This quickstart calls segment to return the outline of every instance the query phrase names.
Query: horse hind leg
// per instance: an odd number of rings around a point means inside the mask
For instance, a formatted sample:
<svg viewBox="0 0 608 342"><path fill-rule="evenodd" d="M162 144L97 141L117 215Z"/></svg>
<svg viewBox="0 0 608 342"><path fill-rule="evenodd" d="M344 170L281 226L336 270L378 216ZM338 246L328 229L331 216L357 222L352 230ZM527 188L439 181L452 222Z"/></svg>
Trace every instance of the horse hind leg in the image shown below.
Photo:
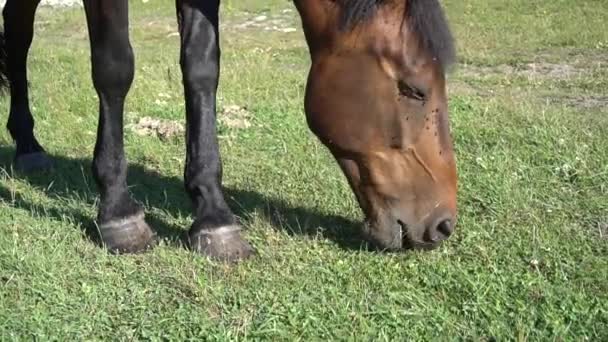
<svg viewBox="0 0 608 342"><path fill-rule="evenodd" d="M27 61L28 53L33 37L33 28L35 13L39 0L8 0L3 10L4 26L4 43L0 42L0 58L5 59L0 62L4 68L0 72L6 76L10 90L10 109L7 127L16 144L15 167L19 170L26 172L51 168L51 162L41 145L37 141L34 134L34 120L29 105L29 98L27 82Z"/></svg>
<svg viewBox="0 0 608 342"><path fill-rule="evenodd" d="M99 190L101 199L98 214L99 229L102 240L111 252L122 253L130 253L142 251L152 246L154 241L154 233L145 221L143 208L132 199L128 192L127 183L127 163L124 152L123 131L123 120L124 102L133 80L134 72L134 58L128 35L128 0L109 1L103 0L89 0L84 2L90 39L93 83L99 97L99 124L93 162L93 174Z"/></svg>

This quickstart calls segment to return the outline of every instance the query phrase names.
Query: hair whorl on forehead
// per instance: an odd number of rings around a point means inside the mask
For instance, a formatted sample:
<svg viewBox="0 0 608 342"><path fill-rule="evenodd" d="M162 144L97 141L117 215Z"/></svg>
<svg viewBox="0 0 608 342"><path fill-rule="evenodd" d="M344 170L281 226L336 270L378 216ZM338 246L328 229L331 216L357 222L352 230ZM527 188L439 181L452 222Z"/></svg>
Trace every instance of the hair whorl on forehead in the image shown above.
<svg viewBox="0 0 608 342"><path fill-rule="evenodd" d="M429 52L439 63L444 69L455 62L455 54L454 41L447 21L442 8L438 0L400 0L406 2L404 17L409 29L417 35L422 48ZM341 12L340 25L342 29L351 29L359 23L373 16L379 6L389 0L336 0L341 8Z"/></svg>

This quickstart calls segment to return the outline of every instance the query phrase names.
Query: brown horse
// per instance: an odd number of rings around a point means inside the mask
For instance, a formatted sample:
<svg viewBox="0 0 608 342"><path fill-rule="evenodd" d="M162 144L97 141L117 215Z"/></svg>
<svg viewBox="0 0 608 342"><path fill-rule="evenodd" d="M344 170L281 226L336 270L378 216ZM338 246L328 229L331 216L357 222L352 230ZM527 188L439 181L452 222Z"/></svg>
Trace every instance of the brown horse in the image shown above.
<svg viewBox="0 0 608 342"><path fill-rule="evenodd" d="M364 232L379 248L392 250L408 247L432 248L451 235L456 223L457 176L449 125L445 73L454 56L453 41L441 7L437 0L294 0L300 14L312 61L306 90L305 109L310 128L335 157L346 177L366 217ZM240 228L225 200L221 189L222 165L219 153L215 122L220 53L218 22L219 0L175 0L181 41L180 63L184 82L187 121L185 187L193 202L195 219L188 233L190 247L205 255L225 260L236 260L251 255L254 249L241 237ZM93 83L99 98L99 125L93 163L93 172L101 197L97 220L102 241L112 252L138 252L152 245L154 233L145 220L142 207L132 199L127 189L127 162L124 155L123 132L123 105L133 79L134 59L128 33L128 0L84 0L90 40ZM30 111L27 87L27 55L33 36L33 23L39 0L8 0L3 12L5 35L0 72L4 74L10 87L11 101L8 128L16 144L15 167L27 171L46 168L52 163L34 136L34 121Z"/></svg>

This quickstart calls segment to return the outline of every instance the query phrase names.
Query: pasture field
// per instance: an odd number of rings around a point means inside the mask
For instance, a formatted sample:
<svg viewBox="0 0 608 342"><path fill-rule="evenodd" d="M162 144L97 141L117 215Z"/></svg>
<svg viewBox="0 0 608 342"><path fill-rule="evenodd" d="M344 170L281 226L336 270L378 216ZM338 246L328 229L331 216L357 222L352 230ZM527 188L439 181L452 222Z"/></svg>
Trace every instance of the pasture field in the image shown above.
<svg viewBox="0 0 608 342"><path fill-rule="evenodd" d="M365 249L356 233L362 215L336 163L306 127L302 99L309 60L297 13L291 2L275 0L224 0L222 12L222 69L219 94L219 132L224 164L224 183L231 205L247 229L245 235L259 252L255 258L231 267L213 262L181 248L180 235L191 223L189 200L183 190L184 140L179 124L185 122L174 8L169 0L131 1L132 41L136 55L136 78L128 99L125 129L131 191L146 207L149 221L161 237L160 247L142 255L112 256L89 240L98 199L90 168L97 121L97 99L91 82L87 29L83 9L39 10L29 71L37 136L56 161L54 172L31 175L16 173L11 166L14 148L7 130L0 132L0 340L284 340L535 340L608 341L608 30L608 2L601 0L491 0L444 0L457 43L459 62L449 75L451 121L459 173L459 220L456 235L435 252L382 253ZM2 123L7 121L8 97L1 98Z"/></svg>

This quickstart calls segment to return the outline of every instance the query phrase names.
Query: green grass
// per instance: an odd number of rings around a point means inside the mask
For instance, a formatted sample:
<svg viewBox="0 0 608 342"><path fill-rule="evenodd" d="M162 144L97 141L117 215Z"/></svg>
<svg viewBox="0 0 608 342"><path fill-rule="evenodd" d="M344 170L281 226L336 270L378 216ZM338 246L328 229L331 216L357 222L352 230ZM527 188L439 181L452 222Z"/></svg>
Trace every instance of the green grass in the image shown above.
<svg viewBox="0 0 608 342"><path fill-rule="evenodd" d="M215 263L180 248L178 237L191 223L189 202L182 188L183 137L165 140L128 133L126 138L132 193L146 205L149 219L164 240L158 248L143 255L111 256L87 239L85 231L92 228L98 198L90 170L97 120L97 101L90 79L88 43L83 10L40 11L30 59L31 92L38 138L57 161L54 173L25 176L13 172L10 165L14 149L7 131L0 136L0 340L128 340L205 338L209 340L271 339L276 340L404 340L607 340L608 334L608 63L607 2L599 0L560 1L445 0L458 44L460 63L449 76L451 119L458 160L460 219L456 236L436 251L387 254L363 250L356 232L361 213L342 175L330 156L307 129L303 112L303 94L309 59L296 12L286 0L224 1L222 36L223 54L219 106L244 105L251 113L251 128L240 129L220 124L226 194L247 228L246 235L259 252L257 257L233 267ZM136 55L136 79L127 101L127 124L149 115L182 122L184 113L173 12L170 2L152 0L148 3L132 2L132 39ZM299 30L287 33L237 26L260 14L286 17L283 24ZM8 98L1 99L3 113L8 112Z"/></svg>

